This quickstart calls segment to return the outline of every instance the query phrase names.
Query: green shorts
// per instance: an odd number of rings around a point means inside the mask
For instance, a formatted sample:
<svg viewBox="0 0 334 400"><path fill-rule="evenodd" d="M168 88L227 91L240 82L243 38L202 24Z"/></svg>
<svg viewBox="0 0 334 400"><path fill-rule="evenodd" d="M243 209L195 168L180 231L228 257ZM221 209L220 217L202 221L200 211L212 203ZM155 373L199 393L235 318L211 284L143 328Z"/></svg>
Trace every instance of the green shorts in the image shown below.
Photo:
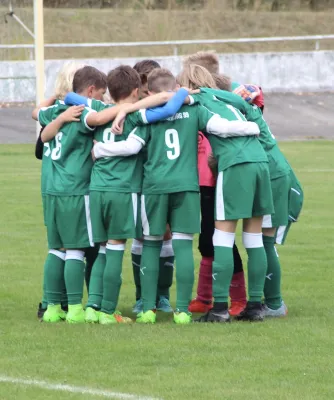
<svg viewBox="0 0 334 400"><path fill-rule="evenodd" d="M42 201L43 217L44 224L46 227L46 195L44 194L42 194Z"/></svg>
<svg viewBox="0 0 334 400"><path fill-rule="evenodd" d="M143 230L143 234L147 236L160 236L165 234L166 230L166 224L169 223L172 232L191 234L200 232L200 198L198 192L187 191L189 192L182 192L163 194L148 194L142 195L141 202L141 215Z"/></svg>
<svg viewBox="0 0 334 400"><path fill-rule="evenodd" d="M264 216L263 221L262 228L277 228L281 226L287 226L289 219L289 196L291 185L291 180L290 175L286 175L275 179L271 180L271 185L273 197L274 209L274 214L269 214Z"/></svg>
<svg viewBox="0 0 334 400"><path fill-rule="evenodd" d="M254 163L256 162L237 164L232 166L223 171L219 172L216 185L215 208L215 220L221 221L243 219L270 214L274 211L268 164L264 162Z"/></svg>
<svg viewBox="0 0 334 400"><path fill-rule="evenodd" d="M46 211L46 220L48 243L50 249L57 249L61 248L72 249L80 249L94 246L92 234L92 230L90 217L89 200L89 195L73 196L60 196L46 195L45 199Z"/></svg>
<svg viewBox="0 0 334 400"><path fill-rule="evenodd" d="M105 242L110 239L119 240L124 239L128 239L137 237L141 237L140 208L140 196L136 193L107 192L91 191L90 194L90 204L92 224L94 242L99 243Z"/></svg>

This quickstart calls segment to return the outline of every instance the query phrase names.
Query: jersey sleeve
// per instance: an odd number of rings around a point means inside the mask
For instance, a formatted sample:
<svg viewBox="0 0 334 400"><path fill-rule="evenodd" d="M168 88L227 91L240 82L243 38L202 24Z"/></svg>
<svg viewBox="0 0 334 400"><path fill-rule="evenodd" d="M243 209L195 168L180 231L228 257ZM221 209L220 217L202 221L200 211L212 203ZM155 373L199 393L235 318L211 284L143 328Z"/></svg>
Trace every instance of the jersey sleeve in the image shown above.
<svg viewBox="0 0 334 400"><path fill-rule="evenodd" d="M129 136L134 138L141 143L142 143L143 147L147 143L150 137L150 127L148 126L137 126L137 127L133 129Z"/></svg>
<svg viewBox="0 0 334 400"><path fill-rule="evenodd" d="M207 127L208 123L213 116L216 115L216 114L212 112L204 106L200 105L197 106L198 116L198 122L199 130L202 131L207 131Z"/></svg>
<svg viewBox="0 0 334 400"><path fill-rule="evenodd" d="M49 107L44 107L39 110L38 115L38 120L41 126L44 127L49 124L52 120L53 114L55 107L57 107L58 106L54 105Z"/></svg>
<svg viewBox="0 0 334 400"><path fill-rule="evenodd" d="M201 88L201 90L205 93L210 94L214 96L219 100L231 105L239 110L244 114L246 114L252 107L251 105L246 102L243 98L234 93L233 93L226 91L217 89L205 88Z"/></svg>
<svg viewBox="0 0 334 400"><path fill-rule="evenodd" d="M92 113L93 113L97 112L88 107L85 107L80 117L80 119L82 126L82 133L91 134L95 129L95 127L92 127L88 125L87 120L88 115Z"/></svg>

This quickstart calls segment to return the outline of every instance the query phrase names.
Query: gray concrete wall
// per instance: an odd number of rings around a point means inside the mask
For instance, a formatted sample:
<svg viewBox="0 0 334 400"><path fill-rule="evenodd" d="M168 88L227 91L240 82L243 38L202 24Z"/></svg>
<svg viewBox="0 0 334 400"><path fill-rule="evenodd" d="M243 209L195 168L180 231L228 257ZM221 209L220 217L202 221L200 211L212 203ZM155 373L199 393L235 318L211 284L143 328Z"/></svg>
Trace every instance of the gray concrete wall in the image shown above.
<svg viewBox="0 0 334 400"><path fill-rule="evenodd" d="M262 86L266 92L276 92L321 91L334 90L334 51L315 51L311 52L277 53L267 53L219 54L221 71L231 76L235 81L256 83ZM34 62L28 61L20 62L0 62L0 102L12 102L35 101L35 77ZM125 59L82 59L76 61L94 66L106 72L121 64L128 64L133 65L139 59L133 58ZM46 96L50 96L53 92L54 81L58 71L65 60L47 60L45 64L46 86ZM182 57L161 57L156 58L162 65L176 73L180 71L182 64Z"/></svg>

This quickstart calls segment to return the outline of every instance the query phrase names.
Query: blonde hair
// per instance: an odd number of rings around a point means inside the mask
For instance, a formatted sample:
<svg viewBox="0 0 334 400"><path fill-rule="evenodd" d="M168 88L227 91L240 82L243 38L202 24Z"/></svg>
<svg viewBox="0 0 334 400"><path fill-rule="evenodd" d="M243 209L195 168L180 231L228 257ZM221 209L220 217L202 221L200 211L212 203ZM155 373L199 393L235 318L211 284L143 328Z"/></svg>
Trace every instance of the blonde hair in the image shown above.
<svg viewBox="0 0 334 400"><path fill-rule="evenodd" d="M217 88L216 84L212 76L208 70L203 67L199 65L192 64L190 65L185 65L183 69L177 78L177 82L182 86L187 87L191 89L197 89L201 87Z"/></svg>
<svg viewBox="0 0 334 400"><path fill-rule="evenodd" d="M219 73L219 60L218 55L211 51L200 51L196 53L189 56L185 58L183 63L185 68L186 64L187 65L193 64L200 65L205 68L211 73Z"/></svg>
<svg viewBox="0 0 334 400"><path fill-rule="evenodd" d="M229 91L231 92L232 90L232 83L231 78L223 74L212 74L212 76L215 81L217 87L222 90Z"/></svg>
<svg viewBox="0 0 334 400"><path fill-rule="evenodd" d="M73 79L76 72L80 69L84 67L84 64L80 64L73 61L68 62L64 63L59 72L56 79L55 84L54 92L56 99L63 100L67 93L73 91Z"/></svg>

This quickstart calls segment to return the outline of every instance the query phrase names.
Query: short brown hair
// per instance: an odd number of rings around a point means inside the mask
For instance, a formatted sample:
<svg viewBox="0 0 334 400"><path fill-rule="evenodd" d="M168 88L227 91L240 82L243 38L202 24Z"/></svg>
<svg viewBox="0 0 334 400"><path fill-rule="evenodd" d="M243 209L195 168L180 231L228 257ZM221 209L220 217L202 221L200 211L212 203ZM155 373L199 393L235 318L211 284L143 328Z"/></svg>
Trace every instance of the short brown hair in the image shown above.
<svg viewBox="0 0 334 400"><path fill-rule="evenodd" d="M79 69L75 72L73 79L73 91L77 93L81 93L88 87L93 85L97 89L107 88L107 78L105 74L97 69L91 66L86 66Z"/></svg>
<svg viewBox="0 0 334 400"><path fill-rule="evenodd" d="M229 91L231 92L232 90L232 85L231 78L223 74L218 74L212 73L212 76L215 81L217 87L222 90Z"/></svg>
<svg viewBox="0 0 334 400"><path fill-rule="evenodd" d="M196 64L201 66L205 68L211 73L219 73L219 59L217 54L211 51L200 51L196 53L189 56L184 59L184 67L188 64Z"/></svg>
<svg viewBox="0 0 334 400"><path fill-rule="evenodd" d="M161 68L160 64L157 62L151 59L146 59L136 63L133 68L137 71L140 77L142 85L146 84L147 82L147 78L151 71L158 68Z"/></svg>
<svg viewBox="0 0 334 400"><path fill-rule="evenodd" d="M176 79L174 76L168 69L161 68L159 69L154 69L148 76L148 90L152 92L158 93L163 91L167 91L174 90L176 86Z"/></svg>
<svg viewBox="0 0 334 400"><path fill-rule="evenodd" d="M141 84L139 75L131 66L125 65L117 67L109 72L107 77L109 93L114 101L117 102L126 98L130 96L133 90L139 88Z"/></svg>

